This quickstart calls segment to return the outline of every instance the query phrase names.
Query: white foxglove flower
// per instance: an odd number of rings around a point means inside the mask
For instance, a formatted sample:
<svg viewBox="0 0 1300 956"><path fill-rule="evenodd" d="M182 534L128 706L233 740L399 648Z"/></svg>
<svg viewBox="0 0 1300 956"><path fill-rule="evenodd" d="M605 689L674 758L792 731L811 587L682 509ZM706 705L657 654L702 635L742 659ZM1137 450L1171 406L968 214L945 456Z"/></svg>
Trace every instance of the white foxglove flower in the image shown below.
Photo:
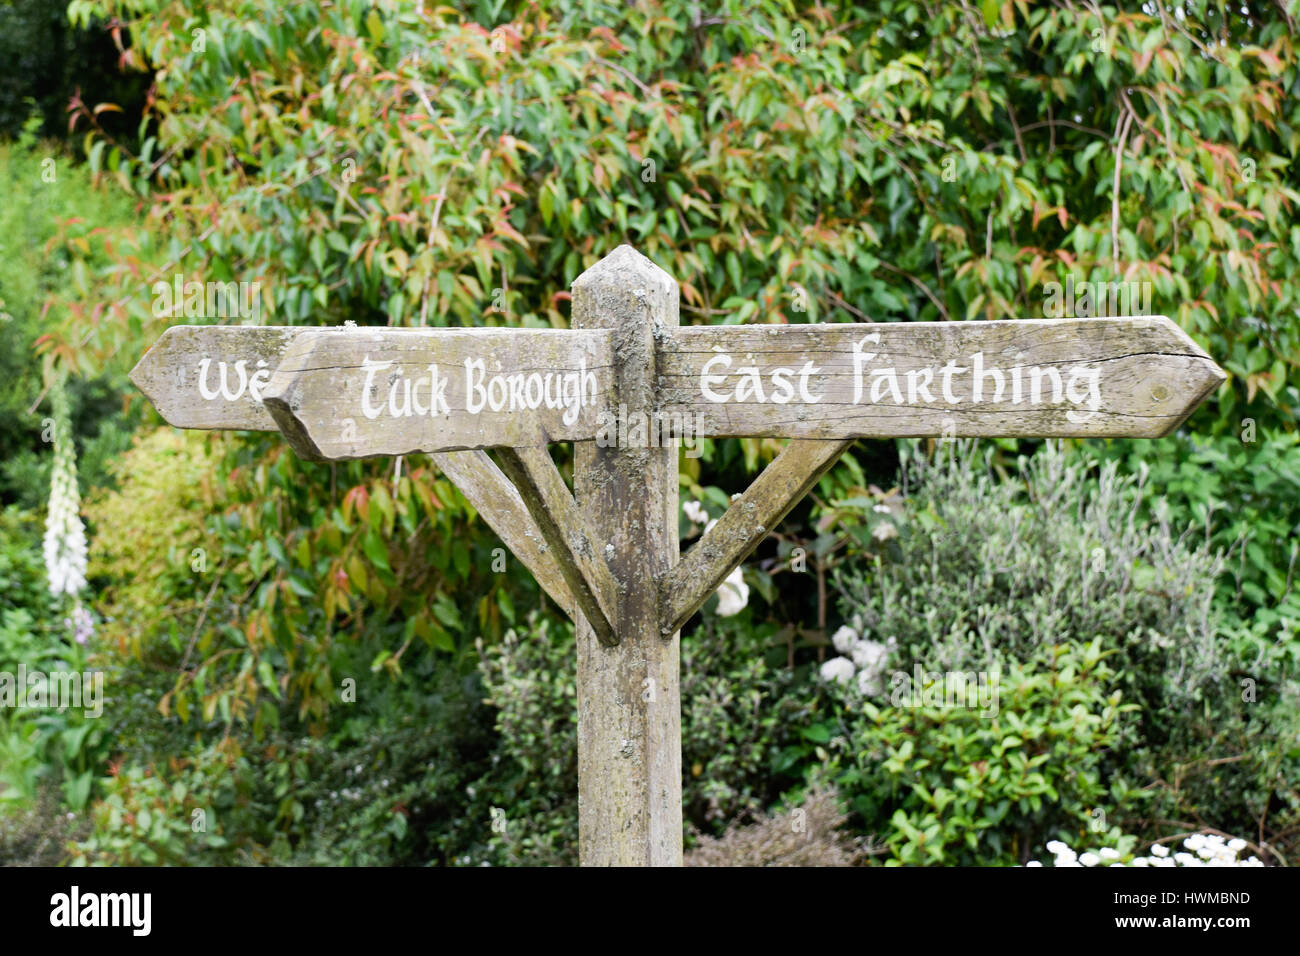
<svg viewBox="0 0 1300 956"><path fill-rule="evenodd" d="M749 589L743 579L742 567L738 565L724 581L717 591L719 599L717 613L723 617L731 616L737 614L748 604Z"/></svg>
<svg viewBox="0 0 1300 956"><path fill-rule="evenodd" d="M60 381L51 391L54 423L54 456L51 475L51 486L44 542L44 557L51 595L75 595L86 585L87 545L84 526L79 515L80 499L77 484L75 453L66 393Z"/></svg>

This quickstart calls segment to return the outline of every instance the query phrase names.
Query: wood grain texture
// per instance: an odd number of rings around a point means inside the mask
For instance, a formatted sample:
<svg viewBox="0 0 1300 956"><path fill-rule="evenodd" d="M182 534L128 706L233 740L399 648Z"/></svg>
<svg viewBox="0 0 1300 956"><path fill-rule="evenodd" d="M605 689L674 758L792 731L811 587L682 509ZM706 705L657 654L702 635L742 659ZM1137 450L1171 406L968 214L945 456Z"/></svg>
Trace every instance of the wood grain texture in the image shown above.
<svg viewBox="0 0 1300 956"><path fill-rule="evenodd" d="M168 328L131 373L132 381L146 394L165 420L180 428L273 431L278 427L269 412L247 392L248 370L265 369L263 380L268 381L294 337L320 330L292 327L176 326ZM483 451L432 453L431 460L458 489L489 527L532 574L549 596L572 618L576 613L576 603L539 529L514 486ZM199 386L201 372L208 374L207 392L218 392L216 399L204 398ZM241 391L237 365L244 362L245 386ZM226 395L221 394L221 364L225 363Z"/></svg>
<svg viewBox="0 0 1300 956"><path fill-rule="evenodd" d="M664 338L660 348L659 401L664 411L702 415L702 435L818 438L980 436L1160 437L1173 431L1225 377L1223 370L1168 318L1156 316L1136 318L714 327L684 328ZM709 394L732 400L711 402Z"/></svg>
<svg viewBox="0 0 1300 956"><path fill-rule="evenodd" d="M617 587L602 554L603 549L579 512L571 495L545 447L535 448L504 448L497 451L503 472L511 480L549 547L551 553L579 608L601 642L611 646L619 643L614 624L617 619Z"/></svg>
<svg viewBox="0 0 1300 956"><path fill-rule="evenodd" d="M290 444L303 458L333 460L479 448L537 446L552 441L582 441L596 438L601 417L610 413L614 377L609 333L546 329L403 329L349 328L296 335L262 394L263 402Z"/></svg>
<svg viewBox="0 0 1300 956"><path fill-rule="evenodd" d="M577 635L577 675L580 859L583 865L681 865L682 845L679 644L676 634L665 640L659 635L656 579L678 558L677 520L678 496L676 448L599 447L594 441L575 445L575 500L595 534L613 547L606 560L620 590L615 628L621 642L612 648L599 643L589 623L581 620ZM573 284L573 327L612 329L618 399L630 416L654 410L656 342L678 325L678 289L675 281L651 262L624 244L585 272Z"/></svg>
<svg viewBox="0 0 1300 956"><path fill-rule="evenodd" d="M661 633L672 634L680 629L727 577L836 462L852 440L796 440L791 441L691 549L659 579Z"/></svg>

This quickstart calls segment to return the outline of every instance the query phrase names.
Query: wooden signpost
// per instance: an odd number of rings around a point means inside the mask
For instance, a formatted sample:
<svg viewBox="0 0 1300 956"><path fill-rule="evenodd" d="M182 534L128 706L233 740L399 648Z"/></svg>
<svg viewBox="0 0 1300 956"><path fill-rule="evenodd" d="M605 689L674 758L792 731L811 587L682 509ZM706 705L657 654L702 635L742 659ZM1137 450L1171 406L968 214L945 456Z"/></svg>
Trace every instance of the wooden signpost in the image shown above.
<svg viewBox="0 0 1300 956"><path fill-rule="evenodd" d="M317 461L426 452L577 625L580 857L584 865L680 865L682 848L678 630L857 438L907 436L1159 437L1171 433L1226 376L1170 319L1158 317L927 323L678 327L678 287L670 276L625 244L583 273L572 285L572 329L430 329L179 326L168 329L130 375L166 420L179 428L280 430L299 455ZM679 555L677 456L674 442L650 437L679 434L685 422L692 437L759 436L790 438L786 448L685 555ZM571 495L545 447L551 441L575 441L574 489Z"/></svg>

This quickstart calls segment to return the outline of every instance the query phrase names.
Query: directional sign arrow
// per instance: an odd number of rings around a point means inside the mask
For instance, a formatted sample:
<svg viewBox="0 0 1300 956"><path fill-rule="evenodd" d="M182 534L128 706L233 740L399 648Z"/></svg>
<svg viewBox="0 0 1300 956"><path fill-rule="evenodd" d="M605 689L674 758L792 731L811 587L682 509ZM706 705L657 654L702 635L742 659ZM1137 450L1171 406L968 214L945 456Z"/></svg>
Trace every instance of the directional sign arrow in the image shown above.
<svg viewBox="0 0 1300 956"><path fill-rule="evenodd" d="M550 441L591 441L613 409L613 340L610 332L543 329L407 329L351 328L302 334L287 348L271 381L261 390L263 403L299 455L332 460L421 452L543 445Z"/></svg>
<svg viewBox="0 0 1300 956"><path fill-rule="evenodd" d="M167 423L183 428L276 431L277 425L258 397L295 337L320 330L290 327L177 326L167 329L131 372L131 380L146 394ZM516 488L482 450L435 453L430 457L447 478L452 481L488 525L533 574L541 586L570 615L577 604L541 532Z"/></svg>
<svg viewBox="0 0 1300 956"><path fill-rule="evenodd" d="M664 337L658 355L660 413L693 422L699 435L834 439L925 436L1160 437L1173 431L1226 376L1216 363L1167 317L904 323L704 327L681 328Z"/></svg>
<svg viewBox="0 0 1300 956"><path fill-rule="evenodd" d="M261 404L261 393L279 362L280 356L294 338L308 330L290 327L176 326L168 328L129 374L132 381L148 398L166 422L176 427L196 429L276 430L275 422Z"/></svg>

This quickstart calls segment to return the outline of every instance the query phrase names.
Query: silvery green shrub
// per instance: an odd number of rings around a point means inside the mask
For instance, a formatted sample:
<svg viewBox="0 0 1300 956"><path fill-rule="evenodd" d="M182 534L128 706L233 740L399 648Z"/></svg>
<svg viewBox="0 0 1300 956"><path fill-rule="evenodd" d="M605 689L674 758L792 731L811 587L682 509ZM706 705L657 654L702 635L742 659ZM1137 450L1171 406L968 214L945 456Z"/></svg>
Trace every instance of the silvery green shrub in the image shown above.
<svg viewBox="0 0 1300 956"><path fill-rule="evenodd" d="M1112 462L1099 465L1049 442L999 476L988 444L943 443L932 460L914 455L904 466L905 515L898 521L899 532L877 555L861 555L843 566L835 582L851 635L838 642L846 648L869 643L890 649L870 692L831 681L836 693L888 709L893 674L1003 671L1020 666L1033 667L1051 647L1100 647L1110 672L1096 688L1099 701L1119 692L1126 706L1109 731L1113 741L1099 757L1086 756L1109 786L1099 803L1064 808L1066 817L1101 819L1139 833L1158 819L1190 821L1229 832L1288 831L1300 814L1294 642L1286 635L1231 616L1214 598L1217 578L1226 572L1226 554L1210 544L1210 527L1175 527L1143 468L1125 478ZM949 782L965 772L957 760ZM1082 711L1096 717L1096 700Z"/></svg>

